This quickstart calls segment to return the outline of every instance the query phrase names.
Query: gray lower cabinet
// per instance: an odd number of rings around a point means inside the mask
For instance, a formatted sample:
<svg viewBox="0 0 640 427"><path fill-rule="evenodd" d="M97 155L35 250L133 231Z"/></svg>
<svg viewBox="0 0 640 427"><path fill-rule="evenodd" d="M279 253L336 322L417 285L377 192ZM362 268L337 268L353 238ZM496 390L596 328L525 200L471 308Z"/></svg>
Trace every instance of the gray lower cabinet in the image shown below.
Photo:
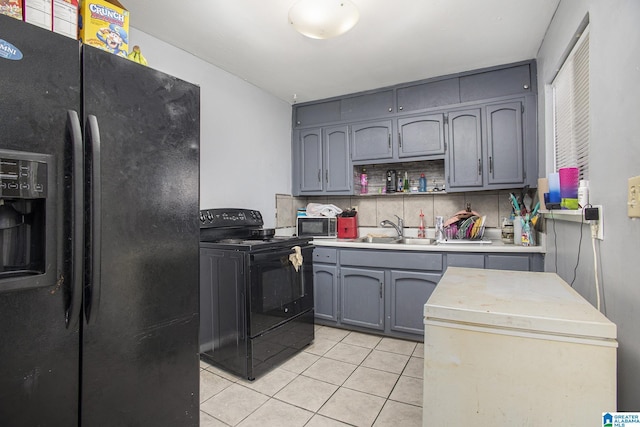
<svg viewBox="0 0 640 427"><path fill-rule="evenodd" d="M410 271L406 271L390 270L390 318L389 326L391 331L401 332L422 335L424 331L423 316L423 311L424 305L433 291L442 276L440 273L429 273Z"/></svg>
<svg viewBox="0 0 640 427"><path fill-rule="evenodd" d="M398 338L423 339L423 307L446 270L449 266L525 271L544 271L544 255L537 253L486 253L376 250L326 247L317 247L314 253L314 287L316 320L321 324L339 326L356 330L367 330Z"/></svg>
<svg viewBox="0 0 640 427"><path fill-rule="evenodd" d="M338 269L336 265L318 264L314 264L313 268L314 278L314 292L315 314L316 318L334 322L338 322Z"/></svg>
<svg viewBox="0 0 640 427"><path fill-rule="evenodd" d="M341 323L383 331L384 329L384 284L385 274L383 270L377 270L360 268L340 267L341 287Z"/></svg>
<svg viewBox="0 0 640 427"><path fill-rule="evenodd" d="M308 129L298 131L298 146L293 148L298 161L294 163L293 173L294 189L297 182L297 191L293 193L310 195L319 194L350 194L352 187L352 177L351 164L349 156L349 138L348 127L343 125L324 128Z"/></svg>

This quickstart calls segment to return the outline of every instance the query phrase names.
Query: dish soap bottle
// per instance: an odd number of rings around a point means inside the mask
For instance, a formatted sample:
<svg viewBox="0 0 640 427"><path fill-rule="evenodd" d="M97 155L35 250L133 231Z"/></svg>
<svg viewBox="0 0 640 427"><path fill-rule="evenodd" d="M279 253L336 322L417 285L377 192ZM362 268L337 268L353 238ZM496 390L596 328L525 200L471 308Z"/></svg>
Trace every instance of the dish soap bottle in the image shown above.
<svg viewBox="0 0 640 427"><path fill-rule="evenodd" d="M368 178L365 167L364 169L363 167L360 177L360 183L361 185L360 194L368 194Z"/></svg>
<svg viewBox="0 0 640 427"><path fill-rule="evenodd" d="M410 183L408 178L408 174L405 170L404 179L404 184L403 191L405 192L409 192L410 190Z"/></svg>
<svg viewBox="0 0 640 427"><path fill-rule="evenodd" d="M418 231L418 238L424 238L426 237L426 233L424 221L424 215L422 210L421 208L420 215L420 221Z"/></svg>
<svg viewBox="0 0 640 427"><path fill-rule="evenodd" d="M422 173L419 179L419 192L427 192L426 185L427 187L426 180L424 173Z"/></svg>

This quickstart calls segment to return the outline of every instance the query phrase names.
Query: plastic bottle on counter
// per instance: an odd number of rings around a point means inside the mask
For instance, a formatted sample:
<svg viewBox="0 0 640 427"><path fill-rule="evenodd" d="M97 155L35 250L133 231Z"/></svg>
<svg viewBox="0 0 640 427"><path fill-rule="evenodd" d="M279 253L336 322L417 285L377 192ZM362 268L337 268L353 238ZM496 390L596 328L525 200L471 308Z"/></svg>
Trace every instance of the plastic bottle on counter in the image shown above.
<svg viewBox="0 0 640 427"><path fill-rule="evenodd" d="M404 181L401 175L398 179L397 192L402 192L403 190L404 185Z"/></svg>
<svg viewBox="0 0 640 427"><path fill-rule="evenodd" d="M408 174L405 170L404 179L404 184L403 191L405 192L409 192L410 190L410 183L408 178Z"/></svg>
<svg viewBox="0 0 640 427"><path fill-rule="evenodd" d="M513 220L513 229L514 233L513 237L514 241L514 245L522 245L522 234L523 218L520 216L515 216Z"/></svg>
<svg viewBox="0 0 640 427"><path fill-rule="evenodd" d="M420 215L420 219L418 231L418 238L424 238L426 237L426 233L424 221L424 215L422 210L421 208Z"/></svg>
<svg viewBox="0 0 640 427"><path fill-rule="evenodd" d="M585 206L589 204L589 181L587 180L580 180L579 184L578 193L578 202L580 206L580 207L584 208Z"/></svg>
<svg viewBox="0 0 640 427"><path fill-rule="evenodd" d="M360 183L361 185L360 194L368 194L368 176L364 167L360 176Z"/></svg>
<svg viewBox="0 0 640 427"><path fill-rule="evenodd" d="M419 179L419 192L425 192L427 191L427 187L426 180L424 173L422 173Z"/></svg>

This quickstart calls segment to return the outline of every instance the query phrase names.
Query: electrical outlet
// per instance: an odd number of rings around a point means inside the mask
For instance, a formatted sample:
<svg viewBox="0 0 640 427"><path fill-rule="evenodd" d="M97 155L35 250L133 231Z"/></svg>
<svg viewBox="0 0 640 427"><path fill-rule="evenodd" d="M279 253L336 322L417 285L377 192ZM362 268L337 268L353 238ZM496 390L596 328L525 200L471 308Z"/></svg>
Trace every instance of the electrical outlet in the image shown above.
<svg viewBox="0 0 640 427"><path fill-rule="evenodd" d="M591 227L597 226L597 231L595 234L595 238L600 240L604 240L603 225L604 224L603 219L603 209L602 205L596 205L592 206L598 210L598 220L593 220L589 221L591 225Z"/></svg>
<svg viewBox="0 0 640 427"><path fill-rule="evenodd" d="M629 178L628 183L628 216L634 218L640 217L640 175L635 177Z"/></svg>

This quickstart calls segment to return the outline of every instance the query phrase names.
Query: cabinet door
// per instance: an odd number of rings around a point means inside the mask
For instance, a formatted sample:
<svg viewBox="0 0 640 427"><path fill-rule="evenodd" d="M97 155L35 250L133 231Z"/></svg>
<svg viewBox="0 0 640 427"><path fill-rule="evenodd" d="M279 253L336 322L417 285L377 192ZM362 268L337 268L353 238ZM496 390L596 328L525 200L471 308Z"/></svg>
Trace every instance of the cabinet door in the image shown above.
<svg viewBox="0 0 640 427"><path fill-rule="evenodd" d="M398 271L392 269L390 288L391 296L390 300L391 304L390 315L390 330L395 331L423 335L424 331L423 315L424 309L424 305L435 288L441 277L440 273L429 273Z"/></svg>
<svg viewBox="0 0 640 427"><path fill-rule="evenodd" d="M459 81L457 77L442 80L429 82L410 86L397 89L397 108L399 112L407 112L436 107L451 105L460 103Z"/></svg>
<svg viewBox="0 0 640 427"><path fill-rule="evenodd" d="M524 93L532 93L531 80L531 73L529 64L473 74L468 76L460 77L460 96L461 102L480 100L496 97Z"/></svg>
<svg viewBox="0 0 640 427"><path fill-rule="evenodd" d="M366 160L389 159L393 158L392 141L392 123L389 119L384 121L356 124L351 126L352 156L352 160Z"/></svg>
<svg viewBox="0 0 640 427"><path fill-rule="evenodd" d="M415 117L398 119L398 156L402 158L444 154L445 150L444 129L444 114L436 114L432 115Z"/></svg>
<svg viewBox="0 0 640 427"><path fill-rule="evenodd" d="M390 116L393 112L393 90L386 90L373 93L345 98L341 102L341 119L344 121L352 121L370 118Z"/></svg>
<svg viewBox="0 0 640 427"><path fill-rule="evenodd" d="M481 114L479 109L473 109L469 110L459 111L449 113L448 120L449 151L448 178L448 183L450 188L462 187L481 187L483 184L482 174L483 170L482 157Z"/></svg>
<svg viewBox="0 0 640 427"><path fill-rule="evenodd" d="M299 148L300 158L300 192L322 191L322 150L321 129L312 129L306 130L300 132Z"/></svg>
<svg viewBox="0 0 640 427"><path fill-rule="evenodd" d="M338 282L337 267L333 265L314 264L313 268L314 278L314 293L315 315L316 318L337 322L338 320Z"/></svg>
<svg viewBox="0 0 640 427"><path fill-rule="evenodd" d="M340 268L341 282L341 323L380 330L384 330L384 271L355 268Z"/></svg>
<svg viewBox="0 0 640 427"><path fill-rule="evenodd" d="M339 126L325 129L324 134L324 173L325 177L324 188L326 192L344 191L351 191L352 181L351 167L349 157L348 130L348 126Z"/></svg>
<svg viewBox="0 0 640 427"><path fill-rule="evenodd" d="M524 181L524 154L522 120L523 107L521 102L511 102L486 106L487 139L488 178L486 182L489 186L493 184L511 184L522 185Z"/></svg>
<svg viewBox="0 0 640 427"><path fill-rule="evenodd" d="M295 126L310 126L333 122L340 121L340 100L333 101L330 101L305 105L295 106Z"/></svg>

